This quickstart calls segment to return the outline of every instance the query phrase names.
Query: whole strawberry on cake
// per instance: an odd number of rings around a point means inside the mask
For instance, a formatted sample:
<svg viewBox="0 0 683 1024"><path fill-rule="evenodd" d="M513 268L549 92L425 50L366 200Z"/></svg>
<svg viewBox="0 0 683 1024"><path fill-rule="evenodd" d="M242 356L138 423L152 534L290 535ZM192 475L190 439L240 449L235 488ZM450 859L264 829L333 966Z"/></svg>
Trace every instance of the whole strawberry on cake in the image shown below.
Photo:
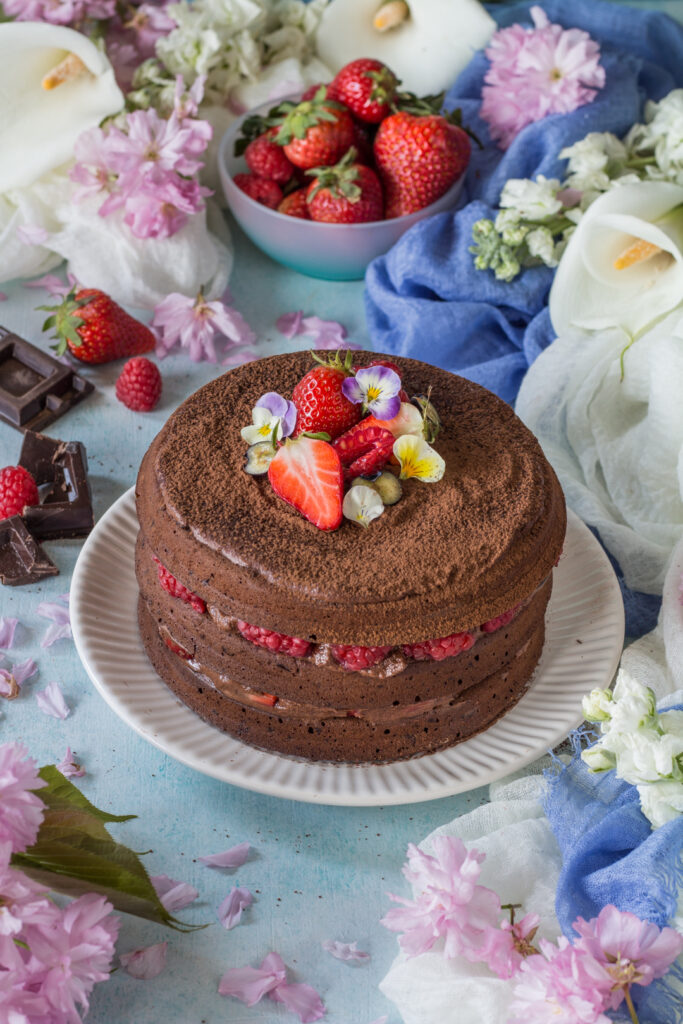
<svg viewBox="0 0 683 1024"><path fill-rule="evenodd" d="M522 697L543 649L545 612L565 534L566 516L562 490L537 441L506 404L480 386L415 360L350 353L291 353L247 364L202 387L175 412L146 453L137 482L139 614L143 642L156 671L175 694L204 719L252 746L312 760L380 763L412 757L448 747L486 728Z"/></svg>

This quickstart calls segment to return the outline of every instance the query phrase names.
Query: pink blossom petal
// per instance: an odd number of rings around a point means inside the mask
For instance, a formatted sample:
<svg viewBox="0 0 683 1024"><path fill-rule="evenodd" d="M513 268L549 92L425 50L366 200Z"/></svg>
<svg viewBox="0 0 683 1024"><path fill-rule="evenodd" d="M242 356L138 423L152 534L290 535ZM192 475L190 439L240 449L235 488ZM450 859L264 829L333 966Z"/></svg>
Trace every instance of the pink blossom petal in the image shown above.
<svg viewBox="0 0 683 1024"><path fill-rule="evenodd" d="M285 1005L288 1010L297 1014L303 1024L309 1024L318 1020L325 1015L326 1010L318 993L309 985L298 983L291 984L281 983L269 993L270 998Z"/></svg>
<svg viewBox="0 0 683 1024"><path fill-rule="evenodd" d="M163 874L158 876L151 876L151 881L163 906L170 912L180 910L192 903L199 895L198 890L189 884L172 879L167 875Z"/></svg>
<svg viewBox="0 0 683 1024"><path fill-rule="evenodd" d="M36 762L28 756L28 752L24 746L15 742L0 744L0 853L2 857L0 863L7 864L9 857L3 855L8 852L21 852L34 843L44 815L45 805L34 792L47 784L38 776ZM4 884L1 891L5 892Z"/></svg>
<svg viewBox="0 0 683 1024"><path fill-rule="evenodd" d="M0 302L4 301L8 301L8 295L0 290Z"/></svg>
<svg viewBox="0 0 683 1024"><path fill-rule="evenodd" d="M66 752L61 762L56 765L57 770L67 778L75 777L78 778L83 777L86 773L82 765L75 763L73 754L70 747L67 747Z"/></svg>
<svg viewBox="0 0 683 1024"><path fill-rule="evenodd" d="M198 861L208 867L227 868L237 868L243 865L248 858L251 848L249 843L243 842L232 847L221 853L214 855L210 855L196 858Z"/></svg>
<svg viewBox="0 0 683 1024"><path fill-rule="evenodd" d="M218 908L217 915L220 922L226 930L230 930L240 923L243 910L249 907L253 901L253 896L248 889L234 887Z"/></svg>
<svg viewBox="0 0 683 1024"><path fill-rule="evenodd" d="M348 944L333 940L326 940L322 942L322 948L337 959L344 961L366 961L370 959L370 954L366 952L358 951L356 942Z"/></svg>
<svg viewBox="0 0 683 1024"><path fill-rule="evenodd" d="M46 714L59 719L64 719L70 714L70 710L65 701L60 686L56 681L52 681L48 685L45 690L36 694L36 701L40 709Z"/></svg>
<svg viewBox="0 0 683 1024"><path fill-rule="evenodd" d="M120 964L128 974L139 980L149 980L158 976L165 969L168 943L166 941L153 945L137 949L119 956Z"/></svg>
<svg viewBox="0 0 683 1024"><path fill-rule="evenodd" d="M20 688L26 680L32 677L37 671L37 667L35 662L30 658L21 663L14 664L10 670L0 669L0 695L9 699L13 699L19 695Z"/></svg>
<svg viewBox="0 0 683 1024"><path fill-rule="evenodd" d="M32 289L45 288L51 296L64 297L76 283L75 279L72 274L68 274L69 283L65 284L59 277L53 274L48 274L44 276L30 281L23 282L23 287Z"/></svg>
<svg viewBox="0 0 683 1024"><path fill-rule="evenodd" d="M41 245L49 239L49 234L43 226L27 224L17 228L16 233L17 237L25 244L30 245Z"/></svg>
<svg viewBox="0 0 683 1024"><path fill-rule="evenodd" d="M18 618L0 617L0 648L5 649L11 649L13 645L16 628L19 622Z"/></svg>
<svg viewBox="0 0 683 1024"><path fill-rule="evenodd" d="M36 609L37 614L52 620L53 624L48 628L41 641L41 647L48 647L58 640L72 637L68 605L69 594L60 595L60 602L66 602L66 608L63 603L53 602L41 602Z"/></svg>
<svg viewBox="0 0 683 1024"><path fill-rule="evenodd" d="M301 327L303 319L303 311L299 310L294 312L281 315L276 322L276 327L280 333L291 339L301 333Z"/></svg>
<svg viewBox="0 0 683 1024"><path fill-rule="evenodd" d="M227 366L239 366L256 360L260 358L259 353L252 348L246 347L232 349L220 365Z"/></svg>
<svg viewBox="0 0 683 1024"><path fill-rule="evenodd" d="M347 330L339 322L323 320L317 316L309 316L302 320L300 333L310 336L315 347L322 349L334 349L345 347L345 340L347 336Z"/></svg>
<svg viewBox="0 0 683 1024"><path fill-rule="evenodd" d="M260 968L247 967L230 969L225 972L219 983L219 994L236 998L248 1006L252 1006L258 1003L263 997L277 986L286 982L286 969L281 957L276 953L272 952L265 957L261 964Z"/></svg>

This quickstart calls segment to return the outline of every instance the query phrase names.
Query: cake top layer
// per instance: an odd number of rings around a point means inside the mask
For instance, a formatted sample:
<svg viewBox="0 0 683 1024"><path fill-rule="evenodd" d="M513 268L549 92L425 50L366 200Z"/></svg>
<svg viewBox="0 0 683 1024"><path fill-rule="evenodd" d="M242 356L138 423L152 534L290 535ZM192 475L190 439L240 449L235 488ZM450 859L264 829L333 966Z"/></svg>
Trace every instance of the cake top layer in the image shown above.
<svg viewBox="0 0 683 1024"><path fill-rule="evenodd" d="M391 619L390 609L407 604L413 614L427 613L436 599L442 610L446 602L450 621L474 620L491 610L492 593L500 595L500 612L529 594L548 574L560 552L565 530L564 502L558 482L534 437L506 404L480 386L415 360L397 359L408 395L425 394L428 388L443 425L434 446L446 461L446 474L436 485L413 479L404 481L403 498L365 529L345 519L338 530L324 533L276 496L266 476L256 477L244 473L245 447L239 429L251 422L251 409L265 391L275 391L289 398L295 385L313 365L309 352L271 357L226 373L191 396L170 419L152 446L154 489L162 493L167 513L212 554L211 587L227 593L237 572L240 588L249 580L282 601L295 600L336 607L340 616L352 611L356 621L362 620L361 605L371 617ZM140 484L141 522L145 529L145 495L151 493L143 471ZM358 363L368 363L376 354L360 353Z"/></svg>

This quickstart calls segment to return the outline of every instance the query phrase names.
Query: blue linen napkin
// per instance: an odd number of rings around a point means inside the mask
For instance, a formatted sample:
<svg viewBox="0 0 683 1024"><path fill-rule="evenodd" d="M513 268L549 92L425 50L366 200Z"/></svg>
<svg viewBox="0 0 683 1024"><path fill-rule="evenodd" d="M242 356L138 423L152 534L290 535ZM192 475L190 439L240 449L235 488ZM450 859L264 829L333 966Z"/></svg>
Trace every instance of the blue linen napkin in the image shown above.
<svg viewBox="0 0 683 1024"><path fill-rule="evenodd" d="M603 907L609 904L663 927L676 915L678 899L683 887L683 816L654 830L641 811L637 788L615 777L614 772L591 773L577 755L559 774L550 776L544 809L562 854L563 864L557 886L556 913L564 934L569 938L576 937L571 924L579 915L588 920L597 916ZM674 978L683 984L683 972L675 966L665 978L646 988L634 987L633 996L643 1024L680 1024L682 1019L680 989L677 995L670 985Z"/></svg>
<svg viewBox="0 0 683 1024"><path fill-rule="evenodd" d="M607 82L594 101L567 115L552 115L525 128L504 153L490 141L486 124L478 116L483 78L489 63L482 52L477 53L447 95L447 108L461 107L465 121L486 144L481 152L475 146L459 211L435 216L412 227L387 254L374 261L367 270L365 300L368 327L375 350L423 359L472 379L513 404L527 367L553 339L546 301L554 273L546 267L527 268L511 283L498 282L491 271L476 271L470 251L472 223L481 217L493 217L501 189L510 177L563 177L566 162L558 160L559 151L593 131L610 131L620 136L642 117L645 99L658 100L683 82L683 26L660 12L633 9L602 0L545 0L541 5L552 22L584 28L600 45ZM627 636L637 637L655 627L660 599L629 591L617 571L625 602ZM530 3L524 2L490 10L502 26L529 21Z"/></svg>

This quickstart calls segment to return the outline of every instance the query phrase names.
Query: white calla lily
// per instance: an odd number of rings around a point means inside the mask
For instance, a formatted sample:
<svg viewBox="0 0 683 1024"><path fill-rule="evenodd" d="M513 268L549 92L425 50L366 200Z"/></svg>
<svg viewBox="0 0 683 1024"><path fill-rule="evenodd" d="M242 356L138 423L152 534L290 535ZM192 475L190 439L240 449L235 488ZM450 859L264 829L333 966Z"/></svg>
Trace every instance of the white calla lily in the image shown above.
<svg viewBox="0 0 683 1024"><path fill-rule="evenodd" d="M0 193L29 185L71 158L75 141L80 134L122 108L125 99L116 83L112 66L102 51L81 32L44 22L9 22L0 24L0 94L3 98L0 114Z"/></svg>
<svg viewBox="0 0 683 1024"><path fill-rule="evenodd" d="M584 213L563 254L550 292L549 307L552 326L559 337L572 327L594 331L619 326L631 337L683 302L683 187L667 182L638 182L617 187L600 196Z"/></svg>

